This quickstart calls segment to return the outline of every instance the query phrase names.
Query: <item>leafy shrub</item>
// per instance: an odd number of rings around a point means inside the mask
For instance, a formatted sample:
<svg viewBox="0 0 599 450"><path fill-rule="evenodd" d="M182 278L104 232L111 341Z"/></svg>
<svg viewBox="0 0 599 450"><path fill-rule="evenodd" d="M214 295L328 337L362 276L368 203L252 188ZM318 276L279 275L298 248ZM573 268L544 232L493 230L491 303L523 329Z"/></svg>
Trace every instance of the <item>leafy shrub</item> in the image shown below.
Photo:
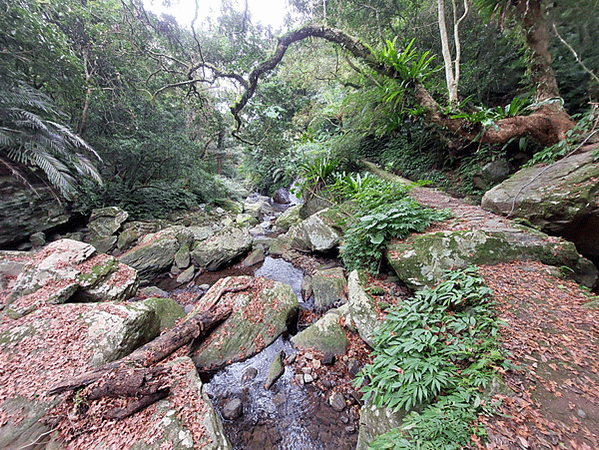
<svg viewBox="0 0 599 450"><path fill-rule="evenodd" d="M397 410L409 410L418 405L424 405L422 412L412 411L404 420L402 427L379 437L370 447L376 449L437 449L458 450L467 445L471 435L477 431L473 424L482 407L481 389L493 378L494 370L499 364L509 368L510 362L504 359L496 344L499 323L492 313L490 302L491 290L485 285L473 266L463 270L445 273L445 279L434 289L427 288L416 293L413 299L390 309L385 321L375 332L374 360L356 376L355 384L377 405Z"/></svg>
<svg viewBox="0 0 599 450"><path fill-rule="evenodd" d="M344 264L348 270L359 269L365 269L373 273L377 273L383 245L392 238L403 238L413 232L421 232L432 222L448 218L451 214L446 210L426 209L410 198L404 198L391 203L386 202L378 205L371 201L364 201L361 206L366 211L366 205L372 205L368 214L361 217L349 227L344 236L344 243L341 250ZM382 201L385 197L380 196L375 200Z"/></svg>

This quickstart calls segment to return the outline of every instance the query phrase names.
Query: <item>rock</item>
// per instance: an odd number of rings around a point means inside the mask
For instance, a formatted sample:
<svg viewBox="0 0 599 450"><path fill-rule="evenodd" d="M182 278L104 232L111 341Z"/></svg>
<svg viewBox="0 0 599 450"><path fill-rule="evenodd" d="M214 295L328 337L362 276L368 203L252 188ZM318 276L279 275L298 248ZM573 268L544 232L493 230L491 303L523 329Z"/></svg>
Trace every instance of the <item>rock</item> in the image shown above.
<svg viewBox="0 0 599 450"><path fill-rule="evenodd" d="M209 238L215 234L217 230L213 225L206 225L204 226L188 226L188 230L192 232L194 237L194 241L203 241Z"/></svg>
<svg viewBox="0 0 599 450"><path fill-rule="evenodd" d="M344 395L338 392L334 392L329 396L328 401L330 405L335 411L340 412L344 410L346 406L346 402L344 397Z"/></svg>
<svg viewBox="0 0 599 450"><path fill-rule="evenodd" d="M30 237L29 240L34 248L38 248L44 246L46 243L46 237L45 233L40 231L40 232L33 233Z"/></svg>
<svg viewBox="0 0 599 450"><path fill-rule="evenodd" d="M360 408L359 432L356 450L368 450L369 444L379 436L393 429L401 427L403 420L406 415L404 411L394 412L386 408L377 407L376 405L370 403Z"/></svg>
<svg viewBox="0 0 599 450"><path fill-rule="evenodd" d="M313 291L312 278L310 275L304 275L302 282L301 290L302 298L306 301L313 295Z"/></svg>
<svg viewBox="0 0 599 450"><path fill-rule="evenodd" d="M243 405L240 399L236 398L233 398L226 403L222 409L221 413L226 420L234 420L242 416L243 410Z"/></svg>
<svg viewBox="0 0 599 450"><path fill-rule="evenodd" d="M0 352L3 369L9 368L9 360L21 361L10 368L0 389L3 400L0 404L0 416L7 418L0 427L0 449L31 448L31 442L47 443L50 437L48 430L39 420L60 397L55 399L42 395L58 381L91 369L87 362L91 360L111 359L157 334L160 321L159 313L148 302L137 304L81 304L49 305L17 320L4 320L0 325ZM190 429L203 429L194 439L203 449L231 448L224 437L222 427L206 395L202 392L200 380L189 358L181 358L170 363L176 375L169 382L171 389L169 396L152 407L139 412L132 418L148 425L143 427L129 426L122 427L105 420L94 434L94 448L110 448L109 438L119 442L139 442L132 448L157 450L166 441L174 448L190 448L193 444L181 447L182 437L188 442L192 437ZM107 326L104 330L94 319L98 312ZM62 444L55 439L47 448L62 448ZM195 414L182 414L192 409ZM179 420L175 417L179 414L184 418ZM93 321L91 328L85 324ZM107 352L107 344L112 350ZM150 439L156 441L151 446Z"/></svg>
<svg viewBox="0 0 599 450"><path fill-rule="evenodd" d="M302 220L300 213L302 205L296 205L289 208L282 213L277 219L275 223L276 227L282 230L287 231L293 226L299 224Z"/></svg>
<svg viewBox="0 0 599 450"><path fill-rule="evenodd" d="M240 286L252 280L253 286L249 289L235 293L224 294L231 297L234 304L232 315L201 342L195 344L192 349L192 358L199 371L208 371L220 368L233 362L240 361L252 356L270 344L287 329L287 323L297 314L298 308L297 298L290 286L283 283L259 278L255 279L248 277L227 277L217 281L205 295L197 302L195 310L191 314L201 310L212 302L220 289L226 286Z"/></svg>
<svg viewBox="0 0 599 450"><path fill-rule="evenodd" d="M195 273L195 267L191 266L178 275L176 279L177 283L188 283L192 280L193 280Z"/></svg>
<svg viewBox="0 0 599 450"><path fill-rule="evenodd" d="M326 199L319 196L309 195L305 196L305 202L301 207L300 216L305 219L315 214L332 206L332 203Z"/></svg>
<svg viewBox="0 0 599 450"><path fill-rule="evenodd" d="M176 253L174 259L175 264L178 268L183 270L189 267L191 263L191 259L189 246L183 244Z"/></svg>
<svg viewBox="0 0 599 450"><path fill-rule="evenodd" d="M283 362L285 355L284 351L279 351L274 357L272 362L269 368L266 379L263 387L267 390L271 388L281 375L284 373L285 369Z"/></svg>
<svg viewBox="0 0 599 450"><path fill-rule="evenodd" d="M30 313L44 303L63 303L75 296L77 301L104 301L109 300L122 301L133 295L139 284L136 271L117 261L114 257L104 254L96 255L93 246L81 242L64 239L51 243L39 252L23 267L7 300L8 314L14 318Z"/></svg>
<svg viewBox="0 0 599 450"><path fill-rule="evenodd" d="M174 226L146 236L132 249L120 256L120 261L136 269L140 277L144 280L150 280L160 274L169 270L174 262L175 255L179 250L181 246L191 246L193 239L193 233L184 227L178 226Z"/></svg>
<svg viewBox="0 0 599 450"><path fill-rule="evenodd" d="M117 232L128 217L128 213L120 208L118 207L107 207L93 210L89 220L88 227L91 233L91 241L108 237L113 235Z"/></svg>
<svg viewBox="0 0 599 450"><path fill-rule="evenodd" d="M264 261L265 257L263 250L260 248L256 248L245 258L242 264L246 267L250 267L260 263Z"/></svg>
<svg viewBox="0 0 599 450"><path fill-rule="evenodd" d="M258 200L254 202L248 201L244 202L243 207L243 212L250 215L256 219L256 221L259 221L262 211L268 208L268 204L267 201L262 200Z"/></svg>
<svg viewBox="0 0 599 450"><path fill-rule="evenodd" d="M228 228L197 244L193 251L191 252L191 256L198 266L207 270L218 270L232 261L250 250L252 244L252 240L251 236L246 228Z"/></svg>
<svg viewBox="0 0 599 450"><path fill-rule="evenodd" d="M141 293L147 297L168 298L169 294L165 291L155 286L148 286L141 289Z"/></svg>
<svg viewBox="0 0 599 450"><path fill-rule="evenodd" d="M329 352L338 355L343 354L347 348L348 342L345 332L339 324L339 315L333 310L331 310L316 322L301 332L292 337L291 342L297 347L301 349L308 349L312 348L321 351L325 353Z"/></svg>
<svg viewBox="0 0 599 450"><path fill-rule="evenodd" d="M106 237L94 239L90 242L94 247L98 253L109 253L113 251L117 247L118 237L116 236L110 236Z"/></svg>
<svg viewBox="0 0 599 450"><path fill-rule="evenodd" d="M506 159L501 158L490 162L483 166L482 169L473 175L472 180L475 187L481 190L486 190L490 187L506 179L510 173L510 169Z"/></svg>
<svg viewBox="0 0 599 450"><path fill-rule="evenodd" d="M0 180L0 231L0 246L5 247L10 244L26 240L34 233L48 230L67 223L71 217L72 213L71 204L65 201L59 202L51 189L43 185L34 184L34 190L17 182L10 177L2 176Z"/></svg>
<svg viewBox="0 0 599 450"><path fill-rule="evenodd" d="M565 158L549 166L541 167L536 166L520 170L511 177L486 193L482 200L481 206L485 209L500 214L525 219L548 234L561 236L575 243L578 250L582 254L595 257L599 255L599 210L596 205L599 200L599 161L595 161L594 152L596 145L586 147L585 151ZM513 211L511 205L516 198Z"/></svg>
<svg viewBox="0 0 599 450"><path fill-rule="evenodd" d="M338 245L341 235L341 234L337 229L332 227L331 224L326 215L327 209L311 216L302 222L301 226L306 236L309 247L311 251L324 252L328 251L334 248Z"/></svg>
<svg viewBox="0 0 599 450"><path fill-rule="evenodd" d="M275 203L282 204L289 204L291 200L290 201L290 196L288 191L286 188L282 187L278 189L277 190L273 196L273 200Z"/></svg>
<svg viewBox="0 0 599 450"><path fill-rule="evenodd" d="M389 245L386 254L387 260L398 276L411 288L416 289L437 284L444 270L464 268L470 264L485 264L489 265L516 260L533 260L558 267L566 266L574 270L574 279L587 286L593 286L597 278L597 270L591 262L580 256L573 243L525 227L516 225L515 226L477 229L472 231L446 231L413 235L402 241Z"/></svg>
<svg viewBox="0 0 599 450"><path fill-rule="evenodd" d="M238 226L245 227L251 227L257 224L258 223L258 219L253 216L253 215L245 213L240 213L242 214L237 214L235 218L235 221Z"/></svg>
<svg viewBox="0 0 599 450"><path fill-rule="evenodd" d="M374 346L373 335L373 331L382 323L382 319L378 315L374 301L367 292L364 286L364 282L360 278L359 272L355 270L350 273L348 280L348 307L351 320L355 326L360 336L366 343L372 347Z"/></svg>
<svg viewBox="0 0 599 450"><path fill-rule="evenodd" d="M257 369L251 367L246 370L241 379L241 384L246 384L256 378L256 377L258 373Z"/></svg>
<svg viewBox="0 0 599 450"><path fill-rule="evenodd" d="M14 251L0 250L0 274L10 277L17 277L25 266L27 262L31 259L31 254L27 252Z"/></svg>
<svg viewBox="0 0 599 450"><path fill-rule="evenodd" d="M328 308L336 302L340 300L345 301L347 289L347 281L344 274L343 268L339 267L316 271L312 278L312 288L315 299L315 308L322 310Z"/></svg>
<svg viewBox="0 0 599 450"><path fill-rule="evenodd" d="M329 366L334 365L335 361L335 353L328 351L326 352L325 352L321 362L322 362L323 365L327 365Z"/></svg>
<svg viewBox="0 0 599 450"><path fill-rule="evenodd" d="M145 301L127 304L128 305L111 303L103 304L102 308L92 308L82 315L82 319L88 327L86 342L94 352L87 362L90 366L96 367L123 357L127 355L137 348L159 335L161 326L160 317L153 306L157 305L156 298L149 302Z"/></svg>
<svg viewBox="0 0 599 450"><path fill-rule="evenodd" d="M171 328L175 325L177 320L182 318L186 315L182 307L172 299L163 297L152 297L133 304L141 304L147 306L157 314L160 320L160 331Z"/></svg>

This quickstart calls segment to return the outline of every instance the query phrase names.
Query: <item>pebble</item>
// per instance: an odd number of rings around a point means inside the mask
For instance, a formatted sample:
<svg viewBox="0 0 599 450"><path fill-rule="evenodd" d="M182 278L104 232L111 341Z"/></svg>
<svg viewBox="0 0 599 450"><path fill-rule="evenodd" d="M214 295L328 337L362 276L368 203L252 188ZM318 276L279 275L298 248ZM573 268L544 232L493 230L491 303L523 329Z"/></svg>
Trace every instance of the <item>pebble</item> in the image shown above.
<svg viewBox="0 0 599 450"><path fill-rule="evenodd" d="M314 377L313 376L309 374L305 374L304 377L304 383L308 384L313 382L314 381Z"/></svg>
<svg viewBox="0 0 599 450"><path fill-rule="evenodd" d="M312 353L310 352L306 352L304 355L305 358L310 360L314 359L314 357Z"/></svg>
<svg viewBox="0 0 599 450"><path fill-rule="evenodd" d="M321 367L321 363L320 360L315 359L312 361L312 365L314 369L319 369Z"/></svg>

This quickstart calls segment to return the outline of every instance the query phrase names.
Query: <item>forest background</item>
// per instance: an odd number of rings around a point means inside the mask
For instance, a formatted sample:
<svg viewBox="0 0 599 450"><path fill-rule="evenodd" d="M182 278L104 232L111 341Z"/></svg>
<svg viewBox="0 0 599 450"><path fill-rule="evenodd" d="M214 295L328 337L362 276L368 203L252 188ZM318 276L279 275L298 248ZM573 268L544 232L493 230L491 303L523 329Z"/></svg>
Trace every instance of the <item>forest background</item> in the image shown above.
<svg viewBox="0 0 599 450"><path fill-rule="evenodd" d="M271 195L279 186L287 186L303 171L358 172L360 159L368 159L413 180L429 180L443 188L475 196L483 194L472 178L484 163L503 158L513 171L530 162L547 162L566 154L594 123L599 95L598 0L558 1L536 0L289 0L284 28L277 31L254 20L247 4L222 0L218 16L189 18L188 23L178 23L173 15L154 15L140 0L0 0L0 172L32 187L42 182L53 186L57 196L73 202L83 214L98 206L121 206L135 218L166 218L170 212L233 198L248 187Z"/></svg>

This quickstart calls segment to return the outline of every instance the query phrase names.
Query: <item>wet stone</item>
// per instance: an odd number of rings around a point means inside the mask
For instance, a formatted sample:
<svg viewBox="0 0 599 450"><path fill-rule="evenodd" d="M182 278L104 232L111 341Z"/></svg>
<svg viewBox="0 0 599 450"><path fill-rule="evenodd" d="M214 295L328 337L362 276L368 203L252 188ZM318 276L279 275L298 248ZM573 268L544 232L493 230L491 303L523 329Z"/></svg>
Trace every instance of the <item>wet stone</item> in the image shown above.
<svg viewBox="0 0 599 450"><path fill-rule="evenodd" d="M257 376L258 372L256 368L250 367L252 368L247 369L245 373L243 375L241 379L242 384L246 384L252 380Z"/></svg>
<svg viewBox="0 0 599 450"><path fill-rule="evenodd" d="M330 395L329 399L329 403L334 410L340 412L344 410L346 406L346 402L344 397L344 395L338 392L334 392Z"/></svg>
<svg viewBox="0 0 599 450"><path fill-rule="evenodd" d="M234 420L242 416L243 410L243 405L240 399L235 398L228 401L225 405L222 410L222 414L225 419L230 420Z"/></svg>
<svg viewBox="0 0 599 450"><path fill-rule="evenodd" d="M335 361L335 354L332 352L326 352L323 357L321 362L322 362L323 365L333 365Z"/></svg>

